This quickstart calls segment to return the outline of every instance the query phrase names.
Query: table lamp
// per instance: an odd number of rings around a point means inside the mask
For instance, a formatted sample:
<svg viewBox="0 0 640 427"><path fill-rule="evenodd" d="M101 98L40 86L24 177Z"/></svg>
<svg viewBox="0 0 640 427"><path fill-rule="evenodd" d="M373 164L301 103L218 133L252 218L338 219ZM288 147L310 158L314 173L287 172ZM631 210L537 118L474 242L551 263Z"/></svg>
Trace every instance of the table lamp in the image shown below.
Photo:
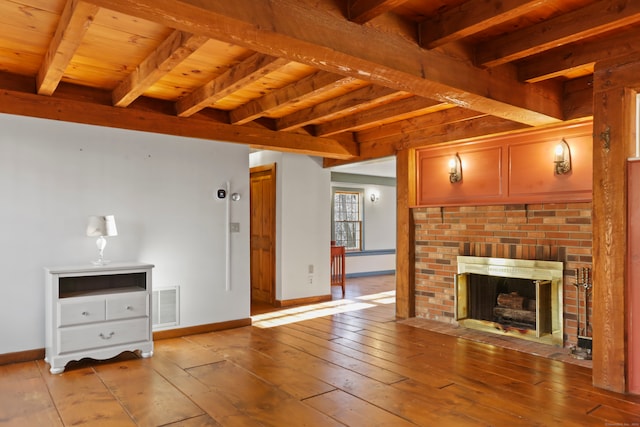
<svg viewBox="0 0 640 427"><path fill-rule="evenodd" d="M91 262L95 265L107 265L110 261L104 259L103 254L107 242L105 238L107 236L117 236L117 230L114 215L107 215L105 216L89 216L86 231L86 235L90 237L98 237L96 243L99 253L99 259Z"/></svg>

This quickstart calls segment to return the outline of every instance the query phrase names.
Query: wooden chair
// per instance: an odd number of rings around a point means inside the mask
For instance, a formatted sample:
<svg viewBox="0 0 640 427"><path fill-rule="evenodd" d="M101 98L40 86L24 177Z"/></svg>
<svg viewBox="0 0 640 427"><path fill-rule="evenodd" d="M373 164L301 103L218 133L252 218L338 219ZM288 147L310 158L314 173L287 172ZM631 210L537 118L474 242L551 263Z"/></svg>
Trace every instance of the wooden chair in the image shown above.
<svg viewBox="0 0 640 427"><path fill-rule="evenodd" d="M345 279L346 275L345 270L345 247L341 246L336 246L332 244L331 249L331 286L341 286L342 290L342 296L345 297Z"/></svg>

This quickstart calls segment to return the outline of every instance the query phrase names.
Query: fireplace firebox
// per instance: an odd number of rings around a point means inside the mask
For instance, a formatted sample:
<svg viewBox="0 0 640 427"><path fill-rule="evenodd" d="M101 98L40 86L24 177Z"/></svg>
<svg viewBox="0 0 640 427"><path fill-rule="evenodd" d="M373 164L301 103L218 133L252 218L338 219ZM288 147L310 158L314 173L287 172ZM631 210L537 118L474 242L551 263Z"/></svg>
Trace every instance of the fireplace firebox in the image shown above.
<svg viewBox="0 0 640 427"><path fill-rule="evenodd" d="M458 256L458 271L455 282L456 319L461 326L490 332L510 335L525 339L558 346L563 346L562 315L562 282L563 266L562 262L462 256Z"/></svg>

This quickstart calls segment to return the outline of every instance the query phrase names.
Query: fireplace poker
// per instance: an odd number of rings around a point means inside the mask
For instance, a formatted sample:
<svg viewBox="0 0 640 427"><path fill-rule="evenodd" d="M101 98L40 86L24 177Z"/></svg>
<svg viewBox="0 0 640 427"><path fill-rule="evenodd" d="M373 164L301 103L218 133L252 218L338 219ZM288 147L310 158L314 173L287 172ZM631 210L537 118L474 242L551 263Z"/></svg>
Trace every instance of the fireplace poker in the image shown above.
<svg viewBox="0 0 640 427"><path fill-rule="evenodd" d="M574 284L576 288L577 302L577 323L576 338L578 341L580 334L581 323L580 316L580 295L581 277L581 273L579 268L576 268L575 272L576 278Z"/></svg>
<svg viewBox="0 0 640 427"><path fill-rule="evenodd" d="M591 275L591 269L587 267L585 274L585 280L583 285L585 294L585 329L583 332L583 336L587 337L591 337L591 331L590 333L591 326L589 322L589 316L588 307L591 291L592 286Z"/></svg>

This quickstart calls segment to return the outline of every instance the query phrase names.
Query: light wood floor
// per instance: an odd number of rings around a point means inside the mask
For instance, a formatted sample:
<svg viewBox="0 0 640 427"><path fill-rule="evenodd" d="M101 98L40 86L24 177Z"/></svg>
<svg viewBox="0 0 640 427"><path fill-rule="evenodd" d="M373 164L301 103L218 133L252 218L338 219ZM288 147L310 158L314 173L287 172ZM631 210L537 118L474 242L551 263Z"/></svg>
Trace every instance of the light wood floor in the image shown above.
<svg viewBox="0 0 640 427"><path fill-rule="evenodd" d="M590 368L436 332L394 320L394 277L350 279L344 301L336 287L332 302L265 313L254 317L254 326L156 342L154 357L142 360L129 353L112 361L76 363L60 375L51 375L43 361L0 366L0 425L41 427L86 425L141 426L412 426L587 426L640 425L640 399L592 388Z"/></svg>

